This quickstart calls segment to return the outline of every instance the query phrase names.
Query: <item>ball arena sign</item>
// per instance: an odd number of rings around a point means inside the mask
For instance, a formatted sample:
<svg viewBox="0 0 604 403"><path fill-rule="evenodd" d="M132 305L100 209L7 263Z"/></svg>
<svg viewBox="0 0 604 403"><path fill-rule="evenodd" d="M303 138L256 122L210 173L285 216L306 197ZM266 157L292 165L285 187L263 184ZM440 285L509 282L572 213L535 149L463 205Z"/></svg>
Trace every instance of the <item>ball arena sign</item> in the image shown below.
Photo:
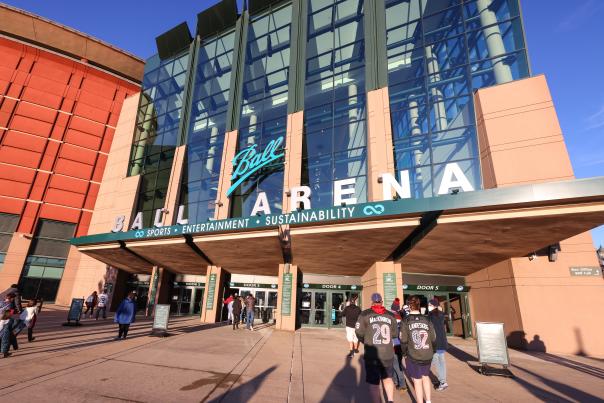
<svg viewBox="0 0 604 403"><path fill-rule="evenodd" d="M266 222L267 225L282 225L296 222L316 221L322 221L326 219L346 219L353 215L354 208L349 207L358 204L355 196L356 177L333 181L333 206L339 208L322 209L318 212L307 213L308 217L302 212L312 209L312 189L308 186L300 186L292 187L288 193L291 200L292 214L282 214L269 217L276 222ZM236 154L232 161L233 165L232 183L226 193L227 198L250 176L284 156L282 145L284 140L283 136L271 141L262 152L258 152L255 144ZM398 181L392 173L384 173L380 175L384 201L392 200L396 197L400 199L411 199L410 175L408 170L400 170ZM450 163L445 166L438 192L439 195L449 194L452 189L466 192L473 191L473 187L457 163ZM258 192L250 217L255 217L261 215L269 216L281 213L272 211L266 193ZM143 230L143 212L137 212L129 228L133 231ZM164 208L155 210L154 228L164 228L163 217L167 210ZM184 215L185 205L178 206L176 225L189 226L188 220ZM117 216L111 232L122 232L125 228L125 216ZM232 219L232 227L227 229L237 229L247 227L246 218ZM379 214L384 211L379 211L380 205L376 206L364 206L363 215ZM193 226L210 226L216 223L197 223ZM303 214L298 221L296 211ZM311 215L317 213L317 218ZM156 235L170 235L168 234L152 234Z"/></svg>

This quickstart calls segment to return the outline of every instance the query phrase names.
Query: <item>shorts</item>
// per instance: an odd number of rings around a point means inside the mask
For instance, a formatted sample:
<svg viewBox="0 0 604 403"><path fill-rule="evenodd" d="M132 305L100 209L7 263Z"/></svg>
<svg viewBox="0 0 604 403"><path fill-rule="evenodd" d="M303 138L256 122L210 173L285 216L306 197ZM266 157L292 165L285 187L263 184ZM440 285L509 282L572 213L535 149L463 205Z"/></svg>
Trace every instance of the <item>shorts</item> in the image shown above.
<svg viewBox="0 0 604 403"><path fill-rule="evenodd" d="M388 361L373 360L371 361L365 361L366 382L373 385L379 385L381 380L393 377L393 360Z"/></svg>
<svg viewBox="0 0 604 403"><path fill-rule="evenodd" d="M353 343L358 343L358 337L357 339L355 328L351 327L346 327L346 337L348 342Z"/></svg>
<svg viewBox="0 0 604 403"><path fill-rule="evenodd" d="M431 364L430 363L426 364L420 364L413 361L408 356L405 360L406 367L406 371L410 378L415 379L420 379L424 376L429 376Z"/></svg>

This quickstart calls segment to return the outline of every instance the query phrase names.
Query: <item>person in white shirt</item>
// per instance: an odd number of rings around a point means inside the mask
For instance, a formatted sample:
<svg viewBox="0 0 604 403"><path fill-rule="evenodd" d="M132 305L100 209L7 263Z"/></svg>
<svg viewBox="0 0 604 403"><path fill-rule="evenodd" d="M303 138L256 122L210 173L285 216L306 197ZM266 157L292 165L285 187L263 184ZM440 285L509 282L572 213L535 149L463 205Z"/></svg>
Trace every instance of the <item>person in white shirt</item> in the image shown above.
<svg viewBox="0 0 604 403"><path fill-rule="evenodd" d="M95 317L98 321L100 312L102 311L103 320L104 319L106 319L106 312L108 301L108 296L105 289L98 297L97 307Z"/></svg>
<svg viewBox="0 0 604 403"><path fill-rule="evenodd" d="M32 299L34 300L29 301L26 308L22 310L19 316L19 321L15 326L13 331L15 338L26 326L28 330L28 341L30 342L34 340L33 333L33 329L39 309L37 305L37 299Z"/></svg>

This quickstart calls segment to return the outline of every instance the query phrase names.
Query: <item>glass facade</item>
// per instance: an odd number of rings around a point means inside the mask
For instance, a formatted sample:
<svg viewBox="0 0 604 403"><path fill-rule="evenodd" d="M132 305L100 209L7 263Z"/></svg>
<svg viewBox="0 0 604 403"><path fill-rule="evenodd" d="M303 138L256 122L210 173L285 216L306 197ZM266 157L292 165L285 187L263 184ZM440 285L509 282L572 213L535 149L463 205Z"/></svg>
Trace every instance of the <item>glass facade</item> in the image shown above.
<svg viewBox="0 0 604 403"><path fill-rule="evenodd" d="M63 272L70 248L70 240L74 235L76 224L42 219L39 223L26 260L19 284L23 298L28 299L37 298L46 301L54 301Z"/></svg>
<svg viewBox="0 0 604 403"><path fill-rule="evenodd" d="M386 4L387 54L388 78L396 171L408 170L413 198L437 196L445 167L449 163L457 163L474 188L481 189L481 181L475 120L472 94L476 89L527 77L529 72L517 0L477 0L473 1L449 0L388 0Z"/></svg>
<svg viewBox="0 0 604 403"><path fill-rule="evenodd" d="M252 17L247 32L240 118L237 152L250 147L256 147L256 151L262 152L271 141L282 137L285 144L287 117L288 87L292 9L291 5L287 5L270 11L262 15ZM283 157L272 162L256 172L241 184L231 195L231 217L250 216L259 193L265 192L272 213L280 213L282 209L283 183Z"/></svg>
<svg viewBox="0 0 604 403"><path fill-rule="evenodd" d="M145 226L152 226L154 218L154 210L164 208L175 149L180 143L180 123L182 116L184 101L184 90L186 86L189 56L187 52L171 59L161 60L157 55L147 60L143 81L128 175L142 175L137 201L137 211L143 211L143 221Z"/></svg>
<svg viewBox="0 0 604 403"><path fill-rule="evenodd" d="M11 214L0 214L0 271L4 263L5 257L7 252L15 230L16 230L19 222L19 216Z"/></svg>
<svg viewBox="0 0 604 403"><path fill-rule="evenodd" d="M310 0L308 11L308 33L306 49L306 60L302 184L310 187L312 191L311 201L313 208L333 206L333 181L354 178L357 202L365 202L367 198L366 176L367 172L365 74L363 16L363 0Z"/></svg>
<svg viewBox="0 0 604 403"><path fill-rule="evenodd" d="M180 199L190 223L206 221L214 217L223 153L225 132L238 129L236 153L252 147L260 154L271 141L283 136L285 142L289 96L295 90L295 98L303 94L303 134L301 184L310 186L312 208L334 205L334 181L348 180L346 187L354 185L356 202L367 202L367 85L367 71L387 71L395 171L408 170L414 198L437 196L447 166L454 164L467 178L474 189L481 189L481 181L473 97L475 89L528 77L529 71L518 0L385 0L385 15L365 15L364 0L308 0L303 16L287 2L281 2L247 18L241 18L241 32L234 26L196 43L194 74L187 75L188 53L165 60L153 57L147 63L129 174L142 176L137 208L144 213L144 226L151 226L155 210L164 207L174 149L181 144L187 144L186 165L181 182ZM273 214L282 211L284 165L283 158L270 163L242 182L230 196L230 217L250 216L260 193L265 193ZM365 52L366 23L385 33L386 43L376 42L386 50L386 60L377 60L382 52ZM304 66L291 71L299 76L290 79L290 61L297 57ZM186 122L181 122L185 98L191 102ZM292 34L292 18L307 24ZM306 36L293 41L291 36L306 31ZM298 49L290 49L290 43L297 43ZM296 89L287 88L295 81Z"/></svg>
<svg viewBox="0 0 604 403"><path fill-rule="evenodd" d="M203 222L214 217L215 203L217 199L217 194L226 127L226 122L229 100L229 93L233 61L234 37L234 32L230 32L202 43L198 51L195 70L195 78L192 96L192 106L188 127L186 168L183 174L180 197L180 205L185 205L185 215L191 223Z"/></svg>

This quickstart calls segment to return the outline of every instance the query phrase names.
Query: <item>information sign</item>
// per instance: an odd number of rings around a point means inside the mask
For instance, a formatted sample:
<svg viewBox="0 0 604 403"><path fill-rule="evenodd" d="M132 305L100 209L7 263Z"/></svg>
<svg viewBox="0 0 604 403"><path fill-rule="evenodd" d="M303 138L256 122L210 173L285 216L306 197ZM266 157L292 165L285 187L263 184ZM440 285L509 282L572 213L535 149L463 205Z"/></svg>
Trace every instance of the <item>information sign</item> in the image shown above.
<svg viewBox="0 0 604 403"><path fill-rule="evenodd" d="M503 323L476 322L476 326L477 346L479 358L479 362L482 364L497 364L505 366L509 365L509 359L506 340Z"/></svg>
<svg viewBox="0 0 604 403"><path fill-rule="evenodd" d="M393 273L383 273L384 292L383 299L383 303L385 307L390 308L390 307L397 295L396 278L396 274L392 272Z"/></svg>
<svg viewBox="0 0 604 403"><path fill-rule="evenodd" d="M80 319L84 303L84 299L82 298L73 298L71 302L70 309L69 309L67 321L69 322L74 321L78 323Z"/></svg>
<svg viewBox="0 0 604 403"><path fill-rule="evenodd" d="M571 277L572 276L601 276L602 273L600 267L594 267L571 267L569 268Z"/></svg>
<svg viewBox="0 0 604 403"><path fill-rule="evenodd" d="M215 274L210 274L209 283L208 282L207 301L207 310L213 310L214 308L215 289L216 287L216 279L217 275Z"/></svg>
<svg viewBox="0 0 604 403"><path fill-rule="evenodd" d="M293 275L292 273L284 273L282 281L281 302L281 314L284 316L290 316L291 314L292 293Z"/></svg>
<svg viewBox="0 0 604 403"><path fill-rule="evenodd" d="M168 327L170 309L170 305L166 304L159 304L155 306L154 319L152 329L154 330L167 331Z"/></svg>

